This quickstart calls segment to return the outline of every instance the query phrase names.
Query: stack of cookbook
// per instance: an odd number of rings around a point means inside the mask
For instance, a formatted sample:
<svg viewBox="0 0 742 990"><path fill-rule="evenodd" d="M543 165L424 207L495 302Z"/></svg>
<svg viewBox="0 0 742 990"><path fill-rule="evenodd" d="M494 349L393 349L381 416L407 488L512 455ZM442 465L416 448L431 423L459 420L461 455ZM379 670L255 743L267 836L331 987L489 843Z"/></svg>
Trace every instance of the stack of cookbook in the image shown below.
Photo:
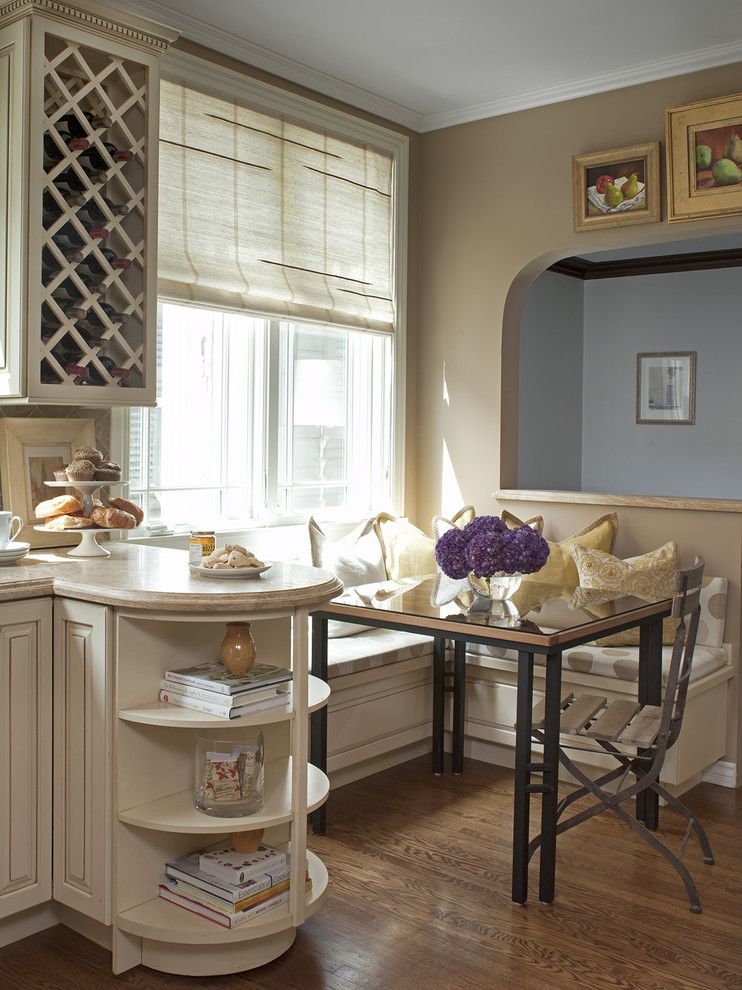
<svg viewBox="0 0 742 990"><path fill-rule="evenodd" d="M166 864L166 874L159 888L159 896L183 908L228 928L234 928L289 900L290 855L276 848L261 845L254 853L241 853L222 843L198 852L178 858ZM305 883L307 891L311 890L311 881L307 870Z"/></svg>
<svg viewBox="0 0 742 990"><path fill-rule="evenodd" d="M256 664L245 674L231 674L220 661L207 661L184 669L167 670L161 682L160 701L224 718L235 719L244 715L286 705L292 673L289 669L267 664Z"/></svg>

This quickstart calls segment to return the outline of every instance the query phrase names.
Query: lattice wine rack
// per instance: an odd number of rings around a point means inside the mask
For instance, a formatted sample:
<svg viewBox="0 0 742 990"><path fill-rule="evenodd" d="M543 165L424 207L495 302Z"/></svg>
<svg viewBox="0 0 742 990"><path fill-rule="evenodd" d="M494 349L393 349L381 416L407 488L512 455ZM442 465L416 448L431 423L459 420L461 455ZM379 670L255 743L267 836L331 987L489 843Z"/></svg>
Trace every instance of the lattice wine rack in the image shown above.
<svg viewBox="0 0 742 990"><path fill-rule="evenodd" d="M146 90L144 68L134 62L47 34L44 57L44 166L40 382L46 385L64 384L85 387L143 388L145 379L144 294L145 249L144 208Z"/></svg>

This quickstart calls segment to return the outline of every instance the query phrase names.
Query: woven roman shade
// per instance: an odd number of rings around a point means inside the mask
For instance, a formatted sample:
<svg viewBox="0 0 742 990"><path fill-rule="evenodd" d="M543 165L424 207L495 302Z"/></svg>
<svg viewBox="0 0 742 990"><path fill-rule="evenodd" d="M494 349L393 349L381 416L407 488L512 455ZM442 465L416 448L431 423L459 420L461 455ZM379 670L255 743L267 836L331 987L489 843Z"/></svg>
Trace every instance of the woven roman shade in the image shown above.
<svg viewBox="0 0 742 990"><path fill-rule="evenodd" d="M163 82L161 94L158 267L160 297L169 300L388 333L394 330L395 313L392 263L393 159L388 153L355 144L170 82Z"/></svg>

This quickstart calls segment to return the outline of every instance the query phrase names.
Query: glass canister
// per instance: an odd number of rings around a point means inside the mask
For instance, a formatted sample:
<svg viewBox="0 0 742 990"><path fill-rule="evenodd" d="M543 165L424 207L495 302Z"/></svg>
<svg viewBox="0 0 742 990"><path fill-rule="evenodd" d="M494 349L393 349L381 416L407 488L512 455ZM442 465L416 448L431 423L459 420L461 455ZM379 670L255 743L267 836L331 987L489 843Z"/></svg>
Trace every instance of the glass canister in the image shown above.
<svg viewBox="0 0 742 990"><path fill-rule="evenodd" d="M239 817L258 813L262 810L264 793L264 742L262 730L256 729L237 740L216 739L198 734L196 743L194 796L196 808L207 815L224 818Z"/></svg>

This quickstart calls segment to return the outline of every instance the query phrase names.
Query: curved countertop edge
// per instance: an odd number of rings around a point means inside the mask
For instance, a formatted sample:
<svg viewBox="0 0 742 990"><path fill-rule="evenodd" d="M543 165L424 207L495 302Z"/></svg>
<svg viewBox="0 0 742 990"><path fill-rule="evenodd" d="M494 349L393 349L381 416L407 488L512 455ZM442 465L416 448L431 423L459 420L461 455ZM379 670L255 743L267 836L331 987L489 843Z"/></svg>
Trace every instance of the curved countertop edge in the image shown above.
<svg viewBox="0 0 742 990"><path fill-rule="evenodd" d="M343 591L343 583L329 572L291 562L277 562L276 569L293 576L294 582L271 589L270 582L263 579L243 583L191 576L188 571L188 554L184 551L122 543L110 543L112 556L104 558L71 558L62 550L36 550L17 564L0 568L0 602L55 596L143 612L178 612L223 614L266 612L300 608L311 610L327 603ZM273 580L280 580L280 574L273 574ZM302 575L309 579L303 585Z"/></svg>

